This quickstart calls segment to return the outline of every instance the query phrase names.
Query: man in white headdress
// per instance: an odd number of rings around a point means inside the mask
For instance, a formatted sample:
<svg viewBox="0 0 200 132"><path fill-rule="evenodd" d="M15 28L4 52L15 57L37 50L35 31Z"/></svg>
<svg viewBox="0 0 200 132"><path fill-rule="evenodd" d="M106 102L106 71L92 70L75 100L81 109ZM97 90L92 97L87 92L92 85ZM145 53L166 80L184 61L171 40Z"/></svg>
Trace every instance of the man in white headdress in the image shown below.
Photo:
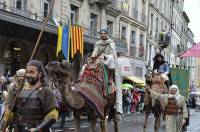
<svg viewBox="0 0 200 132"><path fill-rule="evenodd" d="M185 123L187 118L188 118L188 113L186 105L186 101L184 97L181 94L180 96L179 90L177 85L171 85L169 90L169 94L167 94L161 95L152 91L148 89L150 92L150 97L158 99L161 103L161 104L165 110L166 120L166 128L165 132L182 132L182 127Z"/></svg>
<svg viewBox="0 0 200 132"><path fill-rule="evenodd" d="M116 111L118 112L117 117L118 118L120 118L120 114L123 113L122 106L122 89L120 88L121 84L120 70L119 69L117 55L116 48L115 44L113 40L109 38L108 33L109 32L105 29L101 29L100 34L100 39L101 40L97 41L96 46L91 56L92 57L99 57L105 65L107 65L109 73L109 82L111 85L113 81L115 81L116 91Z"/></svg>
<svg viewBox="0 0 200 132"><path fill-rule="evenodd" d="M6 108L11 107L11 106L13 102L10 100L13 100L16 94L19 87L22 82L25 75L26 71L25 69L18 69L20 70L16 71L16 75L14 76L14 80L13 80L14 82L9 85L8 92L7 96L4 102L5 109ZM24 81L22 85L23 88L24 86L28 84Z"/></svg>

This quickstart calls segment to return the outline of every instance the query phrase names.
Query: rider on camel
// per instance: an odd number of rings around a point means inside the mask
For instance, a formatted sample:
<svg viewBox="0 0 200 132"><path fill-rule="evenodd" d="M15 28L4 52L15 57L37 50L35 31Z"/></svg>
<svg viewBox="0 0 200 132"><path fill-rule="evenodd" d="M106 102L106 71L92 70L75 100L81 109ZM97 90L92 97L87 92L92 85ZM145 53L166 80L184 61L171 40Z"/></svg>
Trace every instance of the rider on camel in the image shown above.
<svg viewBox="0 0 200 132"><path fill-rule="evenodd" d="M114 82L115 82L116 90L116 109L119 114L120 115L120 113L123 113L122 108L122 91L120 87L121 85L120 74L118 73L120 73L118 65L117 55L116 48L115 44L113 40L109 38L108 33L109 32L105 29L101 29L100 32L100 40L96 42L96 46L91 56L92 58L99 57L100 59L108 68L109 83L111 84ZM119 119L120 117L119 115Z"/></svg>
<svg viewBox="0 0 200 132"><path fill-rule="evenodd" d="M109 83L113 83L111 82L114 81L113 76L114 78L115 65L117 57L115 44L114 41L109 38L108 37L108 33L106 29L102 29L100 32L100 39L96 44L96 46L92 54L92 57L97 57L99 56L102 61L106 66L107 64L107 66L109 70Z"/></svg>
<svg viewBox="0 0 200 132"><path fill-rule="evenodd" d="M168 89L170 85L169 72L170 74L169 69L169 65L167 61L165 61L165 59L163 55L159 53L157 53L153 59L154 60L153 69L154 73L158 74L162 74L161 75L164 79L165 80L165 84L167 87Z"/></svg>

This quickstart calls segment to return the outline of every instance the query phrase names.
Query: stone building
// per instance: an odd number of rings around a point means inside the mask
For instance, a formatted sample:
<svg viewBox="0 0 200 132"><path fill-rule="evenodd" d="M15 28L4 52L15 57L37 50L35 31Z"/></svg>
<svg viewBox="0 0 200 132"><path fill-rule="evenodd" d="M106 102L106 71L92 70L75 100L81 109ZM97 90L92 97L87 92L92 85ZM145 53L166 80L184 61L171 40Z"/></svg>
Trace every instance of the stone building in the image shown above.
<svg viewBox="0 0 200 132"><path fill-rule="evenodd" d="M159 36L162 30L163 31L164 29L165 33L171 33L171 4L170 0L150 0L149 4L148 19L148 30L147 41L147 45L146 64L147 70L152 70L153 68L153 58L158 51L159 53L159 48L158 50L159 45L159 41L160 37ZM162 53L165 57L166 60L169 61L170 57L169 58L170 52L169 47L163 50Z"/></svg>
<svg viewBox="0 0 200 132"><path fill-rule="evenodd" d="M149 1L147 0L92 0L62 0L56 1L51 14L51 18L55 17L60 24L67 23L70 19L72 24L76 24L84 27L84 45L85 43L84 51L85 55L93 51L94 45L99 38L99 32L101 28L107 28L111 38L115 41L118 54L126 58L131 64L131 75L136 75L140 77L143 77L146 71L144 70L145 66L144 60L145 56L146 39L148 7ZM49 9L52 0L41 0L37 1L33 0L0 0L0 41L1 39L0 48L0 72L3 73L9 69L13 75L16 70L25 66L29 59L43 22ZM46 63L50 60L56 60L55 52L57 40L57 28L52 19L50 19L46 28L38 49L35 58L41 60Z"/></svg>
<svg viewBox="0 0 200 132"><path fill-rule="evenodd" d="M51 1L49 0L42 0L38 1L32 0L0 0L0 42L1 40L0 47L0 73L3 73L9 71L13 74L20 68L24 68L29 59L35 43L36 43L41 27L49 9ZM37 51L35 58L41 60L45 63L50 60L55 60L55 49L57 38L57 29L55 25L50 20L46 28L42 38L40 42L40 45ZM60 1L56 1L53 11L51 16L56 15L61 16L61 12L55 9L61 9L61 5Z"/></svg>

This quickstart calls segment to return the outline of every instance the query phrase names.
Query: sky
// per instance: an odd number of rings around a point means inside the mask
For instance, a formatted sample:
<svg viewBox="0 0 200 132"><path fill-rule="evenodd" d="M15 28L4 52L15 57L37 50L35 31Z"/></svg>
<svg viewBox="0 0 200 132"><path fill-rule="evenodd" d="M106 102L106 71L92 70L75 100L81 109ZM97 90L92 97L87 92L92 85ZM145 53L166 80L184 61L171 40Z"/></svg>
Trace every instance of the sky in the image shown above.
<svg viewBox="0 0 200 132"><path fill-rule="evenodd" d="M184 10L187 14L190 20L189 27L191 29L195 36L194 37L194 41L196 42L200 42L200 14L199 16L200 10L200 0L185 0L184 5Z"/></svg>

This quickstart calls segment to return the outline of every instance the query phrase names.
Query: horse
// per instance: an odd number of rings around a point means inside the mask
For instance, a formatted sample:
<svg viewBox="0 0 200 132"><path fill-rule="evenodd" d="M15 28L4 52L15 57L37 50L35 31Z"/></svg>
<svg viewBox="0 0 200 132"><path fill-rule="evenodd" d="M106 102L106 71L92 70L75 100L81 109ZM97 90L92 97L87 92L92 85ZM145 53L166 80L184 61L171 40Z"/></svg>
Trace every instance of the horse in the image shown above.
<svg viewBox="0 0 200 132"><path fill-rule="evenodd" d="M164 113L164 109L163 109L159 100L151 98L149 92L146 88L145 92L144 101L145 105L144 106L145 115L144 126L144 132L146 132L147 122L148 117L151 112L154 113L155 120L154 125L154 132L159 132L160 124L160 120L162 116ZM153 74L153 73L145 76L147 86L146 84L146 87L148 87L153 91L159 93L159 94L163 94L168 92L168 90L165 84L165 81L160 74Z"/></svg>

